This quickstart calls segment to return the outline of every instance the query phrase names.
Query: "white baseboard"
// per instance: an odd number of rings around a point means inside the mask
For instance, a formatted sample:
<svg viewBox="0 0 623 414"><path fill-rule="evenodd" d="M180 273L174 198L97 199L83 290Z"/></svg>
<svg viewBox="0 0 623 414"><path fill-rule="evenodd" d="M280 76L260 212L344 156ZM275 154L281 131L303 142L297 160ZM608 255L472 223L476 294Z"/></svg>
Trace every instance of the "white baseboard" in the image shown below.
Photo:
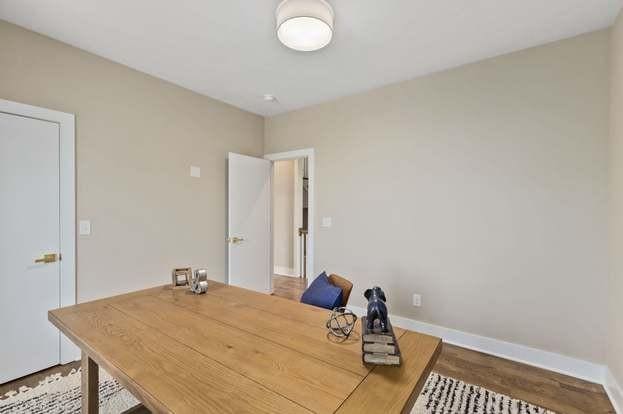
<svg viewBox="0 0 623 414"><path fill-rule="evenodd" d="M299 277L299 274L297 270L292 268L285 267L279 266L274 266L274 274L279 275L294 277Z"/></svg>
<svg viewBox="0 0 623 414"><path fill-rule="evenodd" d="M610 370L611 369L606 369L606 374L604 383L604 387L617 414L623 414L623 389Z"/></svg>
<svg viewBox="0 0 623 414"><path fill-rule="evenodd" d="M575 377L599 384L605 384L606 366L563 355L491 338L439 326L394 315L390 315L392 324L399 327L443 338L444 342L507 359ZM366 315L366 309L359 307L348 307L359 315Z"/></svg>

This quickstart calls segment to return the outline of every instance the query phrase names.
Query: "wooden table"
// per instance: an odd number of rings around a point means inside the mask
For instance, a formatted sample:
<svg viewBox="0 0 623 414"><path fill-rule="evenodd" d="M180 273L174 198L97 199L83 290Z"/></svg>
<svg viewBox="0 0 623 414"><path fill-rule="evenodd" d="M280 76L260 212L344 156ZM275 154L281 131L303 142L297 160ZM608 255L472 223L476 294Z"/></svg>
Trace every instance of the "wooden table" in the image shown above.
<svg viewBox="0 0 623 414"><path fill-rule="evenodd" d="M410 412L441 350L441 339L396 328L403 359L402 367L369 367L362 364L359 325L347 342L339 343L329 340L325 327L328 311L284 299L210 281L208 294L195 296L187 290L164 286L50 311L48 319L82 349L83 412L96 413L98 408L98 364L110 373L152 412L201 413L387 413Z"/></svg>

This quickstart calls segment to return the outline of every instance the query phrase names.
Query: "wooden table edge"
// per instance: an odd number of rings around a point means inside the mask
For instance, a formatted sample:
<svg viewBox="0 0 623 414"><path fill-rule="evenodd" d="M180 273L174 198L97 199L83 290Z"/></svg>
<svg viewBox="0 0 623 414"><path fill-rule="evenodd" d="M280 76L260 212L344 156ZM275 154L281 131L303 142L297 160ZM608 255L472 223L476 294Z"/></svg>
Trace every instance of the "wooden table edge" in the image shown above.
<svg viewBox="0 0 623 414"><path fill-rule="evenodd" d="M432 337L437 339L437 344L433 353L422 373L422 374L412 391L410 395L406 400L401 410L401 414L410 414L414 406L440 355L443 347L443 339L438 337ZM363 386L369 376L378 368L387 368L383 366L374 366L358 385L336 410L334 413L340 413L344 411L343 409L344 405L355 393L359 387ZM429 336L431 335L422 334L418 332L405 329L403 334L401 337L409 333Z"/></svg>
<svg viewBox="0 0 623 414"><path fill-rule="evenodd" d="M170 411L158 400L146 391L136 384L117 367L113 364L99 357L89 345L80 339L66 326L57 317L54 310L48 312L48 320L55 326L77 346L82 352L82 359L81 363L82 371L81 391L88 390L89 395L83 396L82 402L88 402L88 407L82 406L82 413L98 414L99 386L92 387L92 382L98 381L99 377L93 372L100 366L104 369L144 405L153 413L169 413Z"/></svg>
<svg viewBox="0 0 623 414"><path fill-rule="evenodd" d="M443 347L443 341L440 337L437 346L432 356L424 370L422 375L413 390L410 397L407 400L401 412L403 414L410 414L416 402L438 359L442 351Z"/></svg>

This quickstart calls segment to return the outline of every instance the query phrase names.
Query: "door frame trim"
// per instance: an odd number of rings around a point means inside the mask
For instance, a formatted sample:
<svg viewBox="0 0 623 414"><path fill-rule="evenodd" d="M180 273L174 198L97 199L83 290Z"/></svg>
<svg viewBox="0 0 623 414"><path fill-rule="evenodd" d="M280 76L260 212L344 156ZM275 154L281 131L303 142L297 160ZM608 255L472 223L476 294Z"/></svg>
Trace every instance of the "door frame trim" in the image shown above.
<svg viewBox="0 0 623 414"><path fill-rule="evenodd" d="M314 148L307 148L303 149L267 154L264 155L264 159L270 160L274 165L274 161L283 160L288 160L302 158L307 158L308 166L308 222L307 261L306 266L307 282L308 286L315 277L314 269L315 233L314 223L315 211L315 152ZM270 285L272 290L273 249L272 223L273 219L272 196L271 197L271 212L270 216L271 226L271 240L270 244L271 266L271 278ZM271 195L272 193L272 173L271 175Z"/></svg>
<svg viewBox="0 0 623 414"><path fill-rule="evenodd" d="M53 122L59 125L59 183L60 215L60 252L62 259L59 264L60 270L60 308L76 304L76 198L75 175L75 115L25 104L0 99L0 112L7 114ZM61 334L60 339L60 363L64 364L81 358L79 350L71 341Z"/></svg>

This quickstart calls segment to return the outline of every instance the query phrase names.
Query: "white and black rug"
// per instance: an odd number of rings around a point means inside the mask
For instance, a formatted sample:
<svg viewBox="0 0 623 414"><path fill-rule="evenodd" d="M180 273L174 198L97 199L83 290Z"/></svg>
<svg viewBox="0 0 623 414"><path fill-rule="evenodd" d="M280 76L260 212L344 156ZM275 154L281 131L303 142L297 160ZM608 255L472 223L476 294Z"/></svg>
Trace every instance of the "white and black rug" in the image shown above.
<svg viewBox="0 0 623 414"><path fill-rule="evenodd" d="M556 414L553 412L536 406L521 400L513 399L505 395L493 392L487 389L458 380L440 375L433 372L429 377L413 409L412 414L508 414Z"/></svg>
<svg viewBox="0 0 623 414"><path fill-rule="evenodd" d="M411 414L554 414L553 412L495 392L451 378L432 373L416 403ZM29 413L35 414L80 413L81 404L80 381L80 371L73 371L63 378L59 374L48 377L34 388L23 388L16 392L9 393L7 398L0 400L0 414ZM100 369L100 413L118 414L138 404L137 400L115 380L104 371Z"/></svg>
<svg viewBox="0 0 623 414"><path fill-rule="evenodd" d="M40 414L81 413L81 375L80 371L72 370L69 375L62 377L59 373L48 377L33 388L22 387L19 391L7 393L7 398L0 400L0 414L19 413ZM100 413L118 414L140 403L136 399L105 371L100 369L99 384Z"/></svg>

